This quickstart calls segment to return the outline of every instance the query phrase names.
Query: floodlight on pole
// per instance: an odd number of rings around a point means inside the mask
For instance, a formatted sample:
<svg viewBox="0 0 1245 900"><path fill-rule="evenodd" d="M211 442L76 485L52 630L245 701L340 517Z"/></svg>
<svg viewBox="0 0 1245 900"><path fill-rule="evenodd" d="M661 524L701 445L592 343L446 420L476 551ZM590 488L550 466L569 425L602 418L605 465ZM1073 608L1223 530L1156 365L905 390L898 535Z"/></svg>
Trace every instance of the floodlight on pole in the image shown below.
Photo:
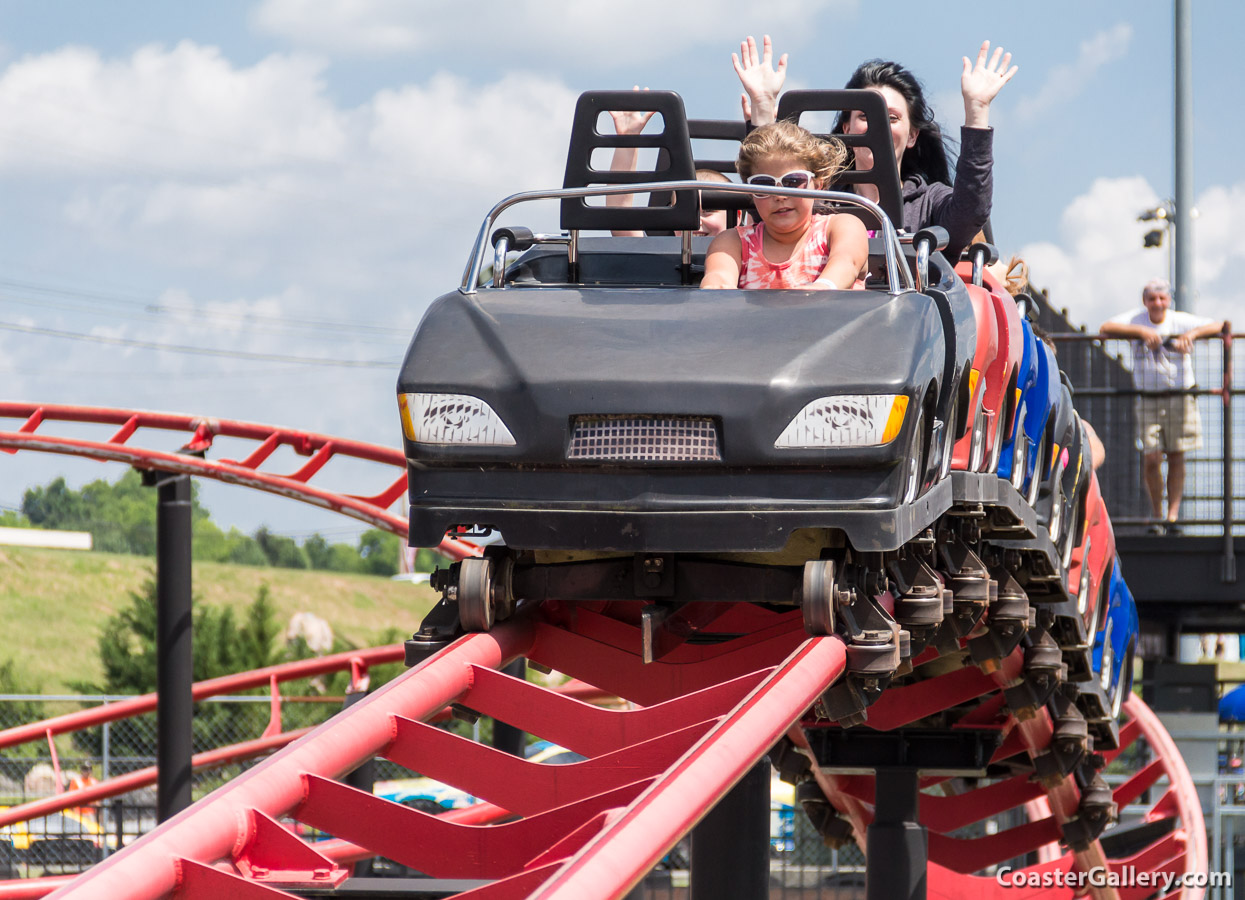
<svg viewBox="0 0 1245 900"><path fill-rule="evenodd" d="M1175 273L1173 255L1173 248L1179 237L1175 234L1176 218L1173 199L1166 199L1156 206L1142 211L1137 217L1137 222L1152 222L1159 226L1146 231L1143 236L1143 247L1148 249L1162 247L1166 235L1168 252L1168 282L1172 283ZM1164 233L1165 228L1168 233Z"/></svg>

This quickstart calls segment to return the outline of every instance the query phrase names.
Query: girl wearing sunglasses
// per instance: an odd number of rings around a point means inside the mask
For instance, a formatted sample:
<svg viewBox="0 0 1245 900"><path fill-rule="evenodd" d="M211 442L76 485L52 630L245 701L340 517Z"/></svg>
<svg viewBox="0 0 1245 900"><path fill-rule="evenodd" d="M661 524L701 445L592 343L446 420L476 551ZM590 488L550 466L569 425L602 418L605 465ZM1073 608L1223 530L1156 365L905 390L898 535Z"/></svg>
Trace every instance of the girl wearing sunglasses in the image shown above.
<svg viewBox="0 0 1245 900"><path fill-rule="evenodd" d="M753 195L760 222L727 230L715 237L708 250L701 288L791 288L830 290L853 288L868 259L868 236L862 221L849 214L813 215L813 199L766 193ZM797 125L784 121L755 129L742 143L735 167L746 183L758 186L821 190L845 164L846 152L840 141L825 142Z"/></svg>

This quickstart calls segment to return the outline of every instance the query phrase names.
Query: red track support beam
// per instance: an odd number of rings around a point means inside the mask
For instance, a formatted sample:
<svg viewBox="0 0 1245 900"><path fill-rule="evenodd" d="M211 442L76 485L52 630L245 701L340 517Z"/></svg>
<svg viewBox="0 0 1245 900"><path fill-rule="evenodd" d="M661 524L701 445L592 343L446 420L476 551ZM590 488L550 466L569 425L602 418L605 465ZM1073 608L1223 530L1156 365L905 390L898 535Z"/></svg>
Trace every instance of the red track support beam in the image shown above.
<svg viewBox="0 0 1245 900"><path fill-rule="evenodd" d="M180 860L209 865L230 855L248 839L247 812L253 809L278 818L304 801L304 774L312 773L332 778L341 776L385 747L390 742L392 714L420 718L437 712L469 688L470 665L496 667L527 650L532 634L531 624L521 620L509 622L490 633L468 636L336 716L279 754L253 768L158 829L103 862L51 896L58 898L162 897L178 887ZM210 893L199 896L224 896Z"/></svg>
<svg viewBox="0 0 1245 900"><path fill-rule="evenodd" d="M650 787L626 812L593 838L559 873L530 895L531 900L576 900L591 896L622 896L652 868L679 836L691 828L703 810L708 809L730 789L842 672L846 661L844 643L833 637L808 640L690 750L660 782L660 788Z"/></svg>

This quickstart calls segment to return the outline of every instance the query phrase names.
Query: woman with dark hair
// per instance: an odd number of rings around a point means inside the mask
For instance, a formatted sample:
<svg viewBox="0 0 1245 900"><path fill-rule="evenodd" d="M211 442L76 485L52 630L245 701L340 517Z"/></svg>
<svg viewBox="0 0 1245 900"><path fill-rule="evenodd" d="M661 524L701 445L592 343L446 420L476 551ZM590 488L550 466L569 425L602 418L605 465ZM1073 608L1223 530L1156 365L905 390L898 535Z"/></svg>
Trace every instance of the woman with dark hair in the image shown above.
<svg viewBox="0 0 1245 900"><path fill-rule="evenodd" d="M982 43L975 64L964 56L961 88L965 106L965 124L961 131L961 148L953 187L942 134L925 99L921 84L910 71L895 62L869 60L857 68L845 88L878 90L886 101L895 156L902 184L903 223L895 223L910 233L933 224L946 228L951 239L945 253L952 260L969 244L989 218L992 198L992 130L989 125L989 107L995 96L1019 69L1010 65L1012 55L997 47L991 58L989 41ZM742 99L745 113L757 126L775 120L778 94L785 79L787 58L784 53L775 69L772 63L772 44L766 35L760 55L753 37L742 43L740 56L731 56L745 92ZM833 131L847 134L863 132L867 123L859 110L841 113ZM872 153L866 148L854 148L856 169L872 168ZM878 200L873 185L860 185L857 190L868 199Z"/></svg>

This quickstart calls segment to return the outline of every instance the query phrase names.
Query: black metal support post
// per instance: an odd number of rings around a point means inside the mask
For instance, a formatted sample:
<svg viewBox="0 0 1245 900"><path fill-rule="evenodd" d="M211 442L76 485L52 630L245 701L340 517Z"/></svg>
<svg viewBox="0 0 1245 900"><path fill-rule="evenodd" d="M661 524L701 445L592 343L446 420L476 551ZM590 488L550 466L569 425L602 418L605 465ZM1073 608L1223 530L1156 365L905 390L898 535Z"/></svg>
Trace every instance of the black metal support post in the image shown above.
<svg viewBox="0 0 1245 900"><path fill-rule="evenodd" d="M769 896L769 831L771 763L765 757L747 773L693 829L691 845L691 900L707 900L728 897L738 900L763 900Z"/></svg>
<svg viewBox="0 0 1245 900"><path fill-rule="evenodd" d="M525 754L526 735L523 731L510 724L494 719L493 744L494 748L522 758ZM508 664L501 670L504 674L520 679L526 679L526 660L521 657Z"/></svg>
<svg viewBox="0 0 1245 900"><path fill-rule="evenodd" d="M124 813L124 802L119 798L115 798L110 805L113 817L113 821L115 842L115 851L121 850L125 846Z"/></svg>
<svg viewBox="0 0 1245 900"><path fill-rule="evenodd" d="M917 769L908 767L888 767L876 769L875 820L868 826L866 862L867 900L925 900L928 851L927 830L918 822L919 782Z"/></svg>
<svg viewBox="0 0 1245 900"><path fill-rule="evenodd" d="M369 758L346 776L343 781L348 785L369 794L373 793L376 767L374 758ZM359 690L347 692L343 705L343 710L366 698L367 691Z"/></svg>
<svg viewBox="0 0 1245 900"><path fill-rule="evenodd" d="M158 491L157 528L157 820L163 822L189 806L191 801L192 747L192 612L191 589L191 484L188 476L156 473L155 483Z"/></svg>

